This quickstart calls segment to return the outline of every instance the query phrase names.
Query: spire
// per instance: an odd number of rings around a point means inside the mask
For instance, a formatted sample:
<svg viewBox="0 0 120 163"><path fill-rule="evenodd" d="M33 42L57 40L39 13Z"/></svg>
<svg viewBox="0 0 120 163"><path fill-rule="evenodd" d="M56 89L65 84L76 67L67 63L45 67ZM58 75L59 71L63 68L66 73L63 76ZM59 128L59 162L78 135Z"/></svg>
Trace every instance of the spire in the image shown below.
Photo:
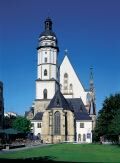
<svg viewBox="0 0 120 163"><path fill-rule="evenodd" d="M45 31L48 30L46 31L51 30L52 30L52 20L48 17L45 21Z"/></svg>
<svg viewBox="0 0 120 163"><path fill-rule="evenodd" d="M93 74L93 67L91 65L90 70L90 91L93 92L94 91L94 87Z"/></svg>
<svg viewBox="0 0 120 163"><path fill-rule="evenodd" d="M95 94L94 85L93 72L93 68L91 65L90 70L90 84L89 82L90 86L91 97L90 104L89 113L92 114L96 115L96 111L95 98Z"/></svg>

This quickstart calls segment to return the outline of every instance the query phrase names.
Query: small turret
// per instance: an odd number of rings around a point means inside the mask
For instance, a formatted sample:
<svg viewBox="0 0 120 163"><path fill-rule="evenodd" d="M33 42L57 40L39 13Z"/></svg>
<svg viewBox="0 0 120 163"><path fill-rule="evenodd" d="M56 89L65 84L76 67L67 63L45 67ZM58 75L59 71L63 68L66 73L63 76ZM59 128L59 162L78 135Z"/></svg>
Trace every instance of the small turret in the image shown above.
<svg viewBox="0 0 120 163"><path fill-rule="evenodd" d="M93 69L91 66L90 71L90 91L91 95L90 102L89 114L91 114L96 115L96 111L95 98L95 93L94 86L93 73Z"/></svg>

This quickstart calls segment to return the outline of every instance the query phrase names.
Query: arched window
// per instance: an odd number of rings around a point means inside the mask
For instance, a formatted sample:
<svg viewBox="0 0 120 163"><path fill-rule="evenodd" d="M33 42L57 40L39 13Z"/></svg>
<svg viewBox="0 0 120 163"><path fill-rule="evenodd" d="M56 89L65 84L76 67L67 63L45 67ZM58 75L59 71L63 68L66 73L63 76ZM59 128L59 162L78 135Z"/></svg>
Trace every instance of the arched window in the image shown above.
<svg viewBox="0 0 120 163"><path fill-rule="evenodd" d="M56 111L58 112L55 112L54 117L54 134L56 135L60 135L60 112Z"/></svg>
<svg viewBox="0 0 120 163"><path fill-rule="evenodd" d="M73 87L72 82L69 86L69 93L73 94L71 93L73 93Z"/></svg>
<svg viewBox="0 0 120 163"><path fill-rule="evenodd" d="M64 78L68 78L68 74L66 72L64 75Z"/></svg>
<svg viewBox="0 0 120 163"><path fill-rule="evenodd" d="M83 134L83 141L86 141L86 136L87 135Z"/></svg>
<svg viewBox="0 0 120 163"><path fill-rule="evenodd" d="M44 76L47 76L47 70L45 68L44 72Z"/></svg>
<svg viewBox="0 0 120 163"><path fill-rule="evenodd" d="M45 63L47 63L47 57L45 57L44 60Z"/></svg>
<svg viewBox="0 0 120 163"><path fill-rule="evenodd" d="M66 72L64 75L64 93L68 93L68 74Z"/></svg>
<svg viewBox="0 0 120 163"><path fill-rule="evenodd" d="M44 89L43 94L43 99L47 99L47 89Z"/></svg>
<svg viewBox="0 0 120 163"><path fill-rule="evenodd" d="M71 84L70 83L69 89L72 90L73 89L73 85Z"/></svg>

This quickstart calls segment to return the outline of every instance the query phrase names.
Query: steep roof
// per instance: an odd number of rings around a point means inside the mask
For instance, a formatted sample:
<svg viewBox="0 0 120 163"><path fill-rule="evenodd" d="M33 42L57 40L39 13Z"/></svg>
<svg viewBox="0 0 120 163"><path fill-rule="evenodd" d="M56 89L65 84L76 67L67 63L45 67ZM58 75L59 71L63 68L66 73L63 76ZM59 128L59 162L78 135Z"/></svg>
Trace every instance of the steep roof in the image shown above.
<svg viewBox="0 0 120 163"><path fill-rule="evenodd" d="M75 115L75 119L78 120L92 120L88 113L82 112L75 112L74 115Z"/></svg>
<svg viewBox="0 0 120 163"><path fill-rule="evenodd" d="M42 120L43 112L40 112L36 113L36 114L32 120Z"/></svg>
<svg viewBox="0 0 120 163"><path fill-rule="evenodd" d="M60 91L59 89L58 89L55 94L53 98L50 102L50 103L47 108L48 109L61 108L63 108L65 110L69 110L73 111L73 109L71 105L70 106L70 102L69 104L68 102L64 97Z"/></svg>
<svg viewBox="0 0 120 163"><path fill-rule="evenodd" d="M69 98L65 99L67 100L69 104L71 104L74 110L74 112L79 112L80 110L80 109L85 112L87 112L86 108L85 107L81 98Z"/></svg>
<svg viewBox="0 0 120 163"><path fill-rule="evenodd" d="M72 99L67 99L68 103L70 103L70 104L74 110L75 119L78 120L91 120L91 118L87 112L86 108L85 107L81 98L70 98Z"/></svg>

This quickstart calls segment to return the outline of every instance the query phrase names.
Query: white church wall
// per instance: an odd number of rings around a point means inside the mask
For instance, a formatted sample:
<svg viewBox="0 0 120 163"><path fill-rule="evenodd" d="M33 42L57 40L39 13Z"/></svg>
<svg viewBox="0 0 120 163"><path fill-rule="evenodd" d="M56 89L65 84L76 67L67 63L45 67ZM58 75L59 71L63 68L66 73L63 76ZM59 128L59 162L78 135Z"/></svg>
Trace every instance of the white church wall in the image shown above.
<svg viewBox="0 0 120 163"><path fill-rule="evenodd" d="M37 136L40 134L41 135L42 121L40 120L33 120L31 121L32 125L31 129L34 135Z"/></svg>
<svg viewBox="0 0 120 163"><path fill-rule="evenodd" d="M54 95L55 91L55 81L36 81L36 99L43 99L43 93L44 89L47 89L47 99L52 99Z"/></svg>
<svg viewBox="0 0 120 163"><path fill-rule="evenodd" d="M43 65L42 64L41 70L42 68L42 80L50 79L50 72L49 65L47 64ZM46 69L47 71L47 75L45 77L44 72Z"/></svg>
<svg viewBox="0 0 120 163"><path fill-rule="evenodd" d="M80 98L81 96L81 100L82 98L84 104L86 105L86 97L87 91L86 93L81 83L74 70L67 56L66 55L60 67L60 83L62 86L62 92L65 98L69 98L69 96L68 95L64 95L63 88L64 90L64 74L67 73L68 75L68 90L71 83L73 86L73 96L71 97L76 98ZM69 90L68 91L69 93Z"/></svg>
<svg viewBox="0 0 120 163"><path fill-rule="evenodd" d="M80 120L82 121L77 121L76 124L76 131L77 135L76 133L76 138L77 142L82 143L92 143L92 121L88 121L84 120L85 121ZM83 123L84 124L82 129L80 123ZM84 137L83 135L85 134L85 140L85 142L83 137ZM80 137L79 135L80 133Z"/></svg>
<svg viewBox="0 0 120 163"><path fill-rule="evenodd" d="M57 78L56 74L58 73L56 73L57 69L56 71L56 65L50 65L50 78L52 78L56 79Z"/></svg>

